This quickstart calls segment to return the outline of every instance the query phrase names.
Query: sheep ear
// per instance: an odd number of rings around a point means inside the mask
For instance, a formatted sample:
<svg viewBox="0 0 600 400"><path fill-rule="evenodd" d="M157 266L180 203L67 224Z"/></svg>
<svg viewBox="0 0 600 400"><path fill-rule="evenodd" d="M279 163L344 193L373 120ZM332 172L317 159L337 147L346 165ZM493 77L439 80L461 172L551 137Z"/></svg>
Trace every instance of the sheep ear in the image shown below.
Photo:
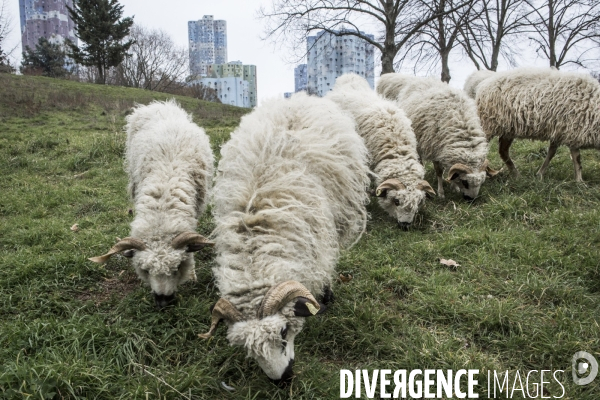
<svg viewBox="0 0 600 400"><path fill-rule="evenodd" d="M323 313L327 310L327 306L319 302L320 307L318 311L312 304L309 299L302 297L298 297L294 305L294 315L298 317L310 317L315 315L319 315Z"/></svg>

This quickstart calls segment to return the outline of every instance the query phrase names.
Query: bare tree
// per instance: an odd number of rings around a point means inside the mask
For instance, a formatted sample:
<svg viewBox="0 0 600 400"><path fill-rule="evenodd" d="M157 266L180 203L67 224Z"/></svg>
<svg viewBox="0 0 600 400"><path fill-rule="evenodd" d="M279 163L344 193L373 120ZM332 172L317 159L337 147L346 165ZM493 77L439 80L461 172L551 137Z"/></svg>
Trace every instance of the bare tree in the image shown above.
<svg viewBox="0 0 600 400"><path fill-rule="evenodd" d="M157 91L167 91L170 86L185 79L188 69L188 55L186 49L177 46L166 32L159 30L151 30L135 24L131 29L129 39L135 41L129 50L130 54L115 70L117 84Z"/></svg>
<svg viewBox="0 0 600 400"><path fill-rule="evenodd" d="M526 0L533 10L532 15L529 19L534 32L529 38L536 46L536 52L549 60L550 66L559 69L564 65L571 63L582 66L597 58L586 58L590 52L597 49L596 41L600 39L600 2L593 0L546 0L542 1Z"/></svg>
<svg viewBox="0 0 600 400"><path fill-rule="evenodd" d="M8 58L16 48L16 46L8 51L6 45L6 38L10 33L12 29L12 18L8 11L7 0L0 0L0 72L12 72L13 70Z"/></svg>
<svg viewBox="0 0 600 400"><path fill-rule="evenodd" d="M294 50L299 51L306 42L307 37L313 32L321 30L341 36L355 36L371 44L381 52L382 74L394 72L394 60L402 47L427 24L439 17L441 13L427 0L274 0L270 9L261 8L258 13L259 17L267 21L264 38L277 43L289 42ZM371 24L377 27L379 36L374 37L360 30L359 25ZM447 9L445 13L453 12L470 2L466 0L453 8Z"/></svg>
<svg viewBox="0 0 600 400"><path fill-rule="evenodd" d="M415 68L422 68L423 65L436 66L441 62L441 80L445 82L449 82L451 78L449 64L450 51L458 44L459 33L466 28L472 22L473 18L472 10L476 1L474 0L460 8L457 8L458 0L431 0L430 4L435 10L437 17L421 28L407 43L404 48L400 50L402 56L396 64L401 65L405 60L410 59L415 61ZM448 12L448 10L456 10L452 12Z"/></svg>
<svg viewBox="0 0 600 400"><path fill-rule="evenodd" d="M472 13L477 16L471 23L461 27L459 40L465 52L479 70L483 68L496 72L501 57L511 65L515 65L516 48L519 35L523 35L531 30L529 18L533 12L526 0L478 0Z"/></svg>

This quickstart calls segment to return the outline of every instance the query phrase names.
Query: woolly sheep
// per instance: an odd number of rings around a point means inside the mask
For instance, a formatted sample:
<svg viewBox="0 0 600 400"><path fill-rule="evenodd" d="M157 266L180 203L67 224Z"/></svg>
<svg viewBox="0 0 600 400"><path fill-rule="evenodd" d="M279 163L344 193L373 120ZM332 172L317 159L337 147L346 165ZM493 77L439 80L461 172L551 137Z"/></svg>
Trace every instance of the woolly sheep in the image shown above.
<svg viewBox="0 0 600 400"><path fill-rule="evenodd" d="M478 70L472 73L467 79L463 87L464 92L472 99L476 99L476 92L479 85L482 81L494 75L495 71L488 70L484 69L485 70Z"/></svg>
<svg viewBox="0 0 600 400"><path fill-rule="evenodd" d="M127 118L127 138L125 167L129 177L129 194L135 205L135 218L131 224L131 236L121 240L104 255L89 259L95 262L104 263L114 254L119 253L131 259L138 276L151 287L157 306L161 308L174 302L177 285L196 278L193 252L212 244L196 231L198 214L204 211L213 172L214 159L208 138L203 129L194 124L190 116L173 101L154 102L146 106L139 106Z"/></svg>
<svg viewBox="0 0 600 400"><path fill-rule="evenodd" d="M357 130L364 140L371 157L371 168L375 175L375 182L379 205L397 220L399 227L407 229L413 221L416 214L426 195L435 195L435 192L424 178L425 171L419 160L416 147L416 140L408 118L394 103L381 98L371 89L365 79L355 74L346 74L337 79L333 89L326 95L343 109L351 114L357 125Z"/></svg>
<svg viewBox="0 0 600 400"><path fill-rule="evenodd" d="M455 189L461 192L466 200L473 200L478 194L481 186L487 176L494 176L498 172L491 169L486 158L488 150L488 143L482 130L473 100L469 99L461 90L452 88L447 84L433 78L424 78L392 73L381 75L377 88L378 93L389 99L396 100L411 121L417 141L417 150L422 160L433 160L438 182L438 196L444 197L443 182L444 170L448 171L447 179Z"/></svg>
<svg viewBox="0 0 600 400"><path fill-rule="evenodd" d="M231 345L243 346L249 356L256 360L267 376L279 384L285 384L291 379L294 360L294 340L304 324L304 318L324 311L329 295L325 296L320 304L315 297L322 293L327 294L334 277L334 270L340 249L351 245L357 241L365 229L367 218L365 205L368 200L367 188L369 184L367 151L351 120L331 101L298 93L287 99L269 101L242 118L241 124L222 148L213 195L216 228L213 233L217 255L213 272L222 298L213 306L210 330L199 337L207 338L213 335L220 319L228 323L227 337Z"/></svg>
<svg viewBox="0 0 600 400"><path fill-rule="evenodd" d="M488 138L499 137L499 154L511 172L519 174L509 154L509 149L514 139L528 139L550 141L546 159L536 175L542 178L559 145L569 146L574 167L576 181L582 182L580 148L600 148L600 84L588 74L558 71L554 69L521 68L509 71L499 72L494 76L485 80L479 85L476 102L484 130Z"/></svg>

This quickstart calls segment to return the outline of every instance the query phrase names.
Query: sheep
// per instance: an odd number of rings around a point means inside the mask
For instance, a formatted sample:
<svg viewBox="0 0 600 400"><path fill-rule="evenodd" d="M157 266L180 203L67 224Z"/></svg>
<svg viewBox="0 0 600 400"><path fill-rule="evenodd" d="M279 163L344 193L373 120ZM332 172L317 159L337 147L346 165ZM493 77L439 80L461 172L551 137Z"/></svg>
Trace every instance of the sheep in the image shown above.
<svg viewBox="0 0 600 400"><path fill-rule="evenodd" d="M154 102L146 106L138 106L126 119L127 138L125 168L129 177L128 193L135 205L135 217L131 224L131 237L120 240L103 256L89 258L92 262L105 263L113 255L119 253L131 259L137 274L142 281L150 286L157 306L161 308L173 303L178 285L190 280L196 280L193 252L214 244L196 232L198 215L204 211L212 179L214 159L208 137L203 129L194 124L191 117L174 101Z"/></svg>
<svg viewBox="0 0 600 400"><path fill-rule="evenodd" d="M480 124L474 102L461 91L433 78L424 78L392 73L381 75L376 91L386 98L396 100L411 121L417 141L417 149L422 161L429 160L433 161L438 183L438 196L444 198L443 173L447 170L447 178L455 190L462 192L464 199L470 201L477 197L481 186L487 177L495 176L499 172L490 168L487 158L488 144Z"/></svg>
<svg viewBox="0 0 600 400"><path fill-rule="evenodd" d="M435 192L424 178L425 171L419 160L416 148L416 140L408 118L395 104L378 96L369 86L365 79L355 74L344 74L336 80L333 90L328 93L327 97L351 114L357 125L357 130L364 140L371 157L371 168L375 175L374 178L379 205L392 217L396 219L400 228L407 229L413 221L418 210L427 195L434 196Z"/></svg>
<svg viewBox="0 0 600 400"><path fill-rule="evenodd" d="M600 148L600 84L588 74L559 71L555 69L527 68L519 68L511 71L499 72L494 76L483 81L478 88L476 101L483 128L489 140L494 137L499 137L499 152L502 159L512 173L518 176L518 172L510 157L509 150L514 139L528 139L550 141L546 159L536 174L542 179L559 145L569 146L575 172L575 181L582 182L580 148Z"/></svg>
<svg viewBox="0 0 600 400"><path fill-rule="evenodd" d="M221 319L228 323L228 339L231 345L244 346L248 356L254 358L269 378L279 385L284 385L291 379L294 360L294 339L301 330L306 317L321 313L326 309L339 251L356 243L366 228L369 177L367 151L361 137L355 131L353 121L329 100L298 93L287 99L267 101L245 117L222 149L213 191L215 229L213 235L217 257L213 272L221 297L213 307L209 332L198 336L204 338L212 337ZM320 293L324 294L321 303L316 300Z"/></svg>
<svg viewBox="0 0 600 400"><path fill-rule="evenodd" d="M483 70L478 70L472 73L467 79L464 84L463 89L464 91L470 98L475 99L478 86L484 80L492 76L494 76L495 72L490 70L485 69Z"/></svg>

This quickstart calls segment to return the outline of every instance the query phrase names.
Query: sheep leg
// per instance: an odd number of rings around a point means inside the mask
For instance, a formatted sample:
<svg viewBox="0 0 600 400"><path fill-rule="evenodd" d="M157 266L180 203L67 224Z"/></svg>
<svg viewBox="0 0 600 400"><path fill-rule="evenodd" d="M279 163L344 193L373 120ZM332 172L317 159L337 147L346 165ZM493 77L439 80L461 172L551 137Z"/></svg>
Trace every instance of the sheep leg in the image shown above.
<svg viewBox="0 0 600 400"><path fill-rule="evenodd" d="M580 152L578 148L570 148L571 154L571 158L574 166L575 174L575 178L576 182L583 182L582 177L582 170Z"/></svg>
<svg viewBox="0 0 600 400"><path fill-rule="evenodd" d="M441 163L437 161L433 161L434 168L437 176L438 185L438 189L437 196L440 198L444 198L443 179L443 173L444 169Z"/></svg>
<svg viewBox="0 0 600 400"><path fill-rule="evenodd" d="M557 150L558 146L558 144L554 142L550 142L547 155L545 160L543 164L539 170L536 175L541 179L542 179L548 167L551 160L554 156Z"/></svg>
<svg viewBox="0 0 600 400"><path fill-rule="evenodd" d="M514 139L510 138L500 137L499 140L499 153L501 158L504 162L510 171L513 175L518 176L519 174L513 162L510 157L509 152L510 147Z"/></svg>

